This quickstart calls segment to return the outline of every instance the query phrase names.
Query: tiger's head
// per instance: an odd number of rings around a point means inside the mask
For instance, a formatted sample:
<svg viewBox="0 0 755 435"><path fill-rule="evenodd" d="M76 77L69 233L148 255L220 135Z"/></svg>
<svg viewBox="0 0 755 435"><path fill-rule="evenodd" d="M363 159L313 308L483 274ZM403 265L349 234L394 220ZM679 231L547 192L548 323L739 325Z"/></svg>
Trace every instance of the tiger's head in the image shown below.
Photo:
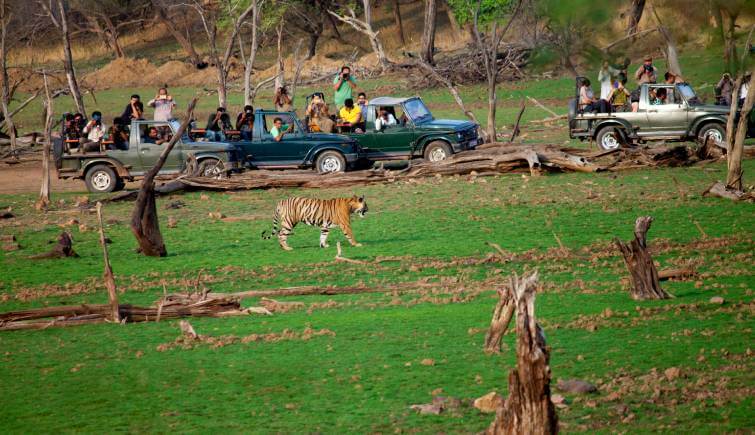
<svg viewBox="0 0 755 435"><path fill-rule="evenodd" d="M364 196L357 196L355 195L349 199L349 208L351 213L357 213L362 219L368 211L368 207L366 202Z"/></svg>

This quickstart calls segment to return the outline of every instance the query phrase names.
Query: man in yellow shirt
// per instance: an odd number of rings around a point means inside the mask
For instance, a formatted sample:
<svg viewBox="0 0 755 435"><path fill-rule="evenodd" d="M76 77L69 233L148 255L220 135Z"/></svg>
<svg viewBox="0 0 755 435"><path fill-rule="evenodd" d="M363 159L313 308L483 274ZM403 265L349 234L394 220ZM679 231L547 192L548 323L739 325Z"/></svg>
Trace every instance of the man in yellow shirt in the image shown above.
<svg viewBox="0 0 755 435"><path fill-rule="evenodd" d="M361 115L361 111L359 107L355 107L353 99L349 98L344 101L344 107L340 109L339 114L340 119L341 118L342 122L351 124L353 126L359 122Z"/></svg>

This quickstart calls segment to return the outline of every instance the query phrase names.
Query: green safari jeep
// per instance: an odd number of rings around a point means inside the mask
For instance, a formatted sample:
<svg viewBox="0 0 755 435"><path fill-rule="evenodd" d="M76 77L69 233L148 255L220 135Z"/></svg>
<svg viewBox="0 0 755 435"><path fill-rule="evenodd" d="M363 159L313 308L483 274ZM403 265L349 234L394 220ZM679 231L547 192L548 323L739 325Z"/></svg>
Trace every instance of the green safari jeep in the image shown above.
<svg viewBox="0 0 755 435"><path fill-rule="evenodd" d="M473 150L478 144L477 125L470 121L435 119L420 97L404 98L380 97L369 100L366 110L363 133L348 133L349 136L357 140L361 146L367 160L373 161L386 160L405 160L415 158L424 158L429 161L441 161L455 153L467 150ZM389 119L394 119L395 123L376 122L381 111L387 112Z"/></svg>
<svg viewBox="0 0 755 435"><path fill-rule="evenodd" d="M89 191L95 193L116 191L124 188L124 180L131 181L146 174L156 163L167 142L174 134L178 128L178 122L164 122L141 120L133 120L129 129L129 142L120 148L126 149L110 149L103 151L85 153L68 151L59 140L54 146L54 156L58 177L64 179L71 178L84 179ZM209 142L195 142L185 133L173 147L159 175L174 174L184 171L191 157L197 160L197 174L204 176L220 176L239 169L241 165L236 147L225 143ZM146 136L150 127L155 127L162 132L161 138L166 141L162 144L151 143Z"/></svg>

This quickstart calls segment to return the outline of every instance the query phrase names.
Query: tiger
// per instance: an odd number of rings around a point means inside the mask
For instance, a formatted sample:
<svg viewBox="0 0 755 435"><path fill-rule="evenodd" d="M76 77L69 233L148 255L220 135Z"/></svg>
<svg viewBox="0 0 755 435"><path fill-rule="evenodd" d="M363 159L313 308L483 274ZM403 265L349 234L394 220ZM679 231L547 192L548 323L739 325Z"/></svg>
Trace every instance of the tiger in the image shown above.
<svg viewBox="0 0 755 435"><path fill-rule="evenodd" d="M334 226L339 226L352 246L363 246L355 241L350 223L350 214L357 213L362 219L369 209L363 196L355 196L348 198L320 199L297 197L292 197L282 200L277 205L273 217L273 228L271 234L266 236L267 229L262 232L262 239L268 239L277 234L280 246L285 250L289 251L293 249L287 243L287 239L296 225L301 222L313 226L320 226L320 247L325 248L329 247L327 240L330 228Z"/></svg>

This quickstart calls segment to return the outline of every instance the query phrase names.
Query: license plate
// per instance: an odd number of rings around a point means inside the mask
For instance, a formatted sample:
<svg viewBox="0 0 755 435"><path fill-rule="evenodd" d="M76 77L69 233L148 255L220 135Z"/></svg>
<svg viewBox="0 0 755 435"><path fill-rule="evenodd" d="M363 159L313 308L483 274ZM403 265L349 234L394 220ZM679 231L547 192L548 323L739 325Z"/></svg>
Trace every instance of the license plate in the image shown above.
<svg viewBox="0 0 755 435"><path fill-rule="evenodd" d="M475 139L476 140L471 140L468 145L469 148L475 147L477 145L478 141Z"/></svg>

